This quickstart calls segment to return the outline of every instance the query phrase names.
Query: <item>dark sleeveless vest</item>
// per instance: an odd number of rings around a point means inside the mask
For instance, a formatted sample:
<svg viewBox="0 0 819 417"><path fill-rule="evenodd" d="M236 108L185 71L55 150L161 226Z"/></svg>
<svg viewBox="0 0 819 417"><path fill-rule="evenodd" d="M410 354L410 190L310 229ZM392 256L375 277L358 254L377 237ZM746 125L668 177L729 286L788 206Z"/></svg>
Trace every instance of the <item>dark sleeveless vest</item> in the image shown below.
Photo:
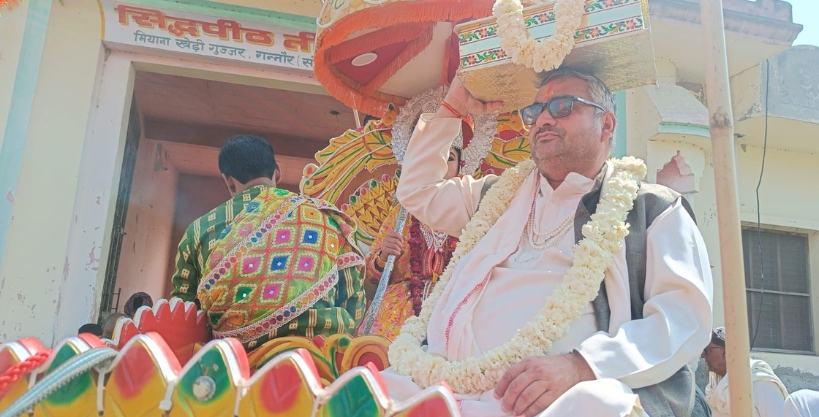
<svg viewBox="0 0 819 417"><path fill-rule="evenodd" d="M693 211L687 201L678 193L664 186L642 182L632 209L628 214L629 234L625 237L626 251L626 259L629 282L632 320L643 319L643 313L647 262L646 231L656 218L679 199L691 218L695 219ZM642 406L651 417L692 417L695 403L695 384L693 372L687 364L667 379L657 384L632 390L639 395ZM605 169L596 179L592 191L581 198L575 217L575 238L578 243L582 237L582 226L589 221L596 208L599 201ZM597 297L592 303L598 329L608 332L611 314L604 283L602 284Z"/></svg>
<svg viewBox="0 0 819 417"><path fill-rule="evenodd" d="M655 219L678 199L691 217L695 219L694 213L689 204L680 194L662 185L641 183L634 205L627 217L630 232L625 239L627 270L628 268L632 320L643 319L644 293L646 278L646 231ZM664 381L657 384L632 390L639 396L644 410L652 417L678 417L703 416L702 410L697 409L695 414L695 386L694 375L690 368L686 365ZM576 242L582 240L582 226L587 223L595 212L598 204L605 174L608 169L603 169L596 178L592 190L580 199L575 216L574 230ZM598 330L608 332L611 313L604 284L602 282L598 295L592 303ZM482 195L498 181L497 177L486 180Z"/></svg>

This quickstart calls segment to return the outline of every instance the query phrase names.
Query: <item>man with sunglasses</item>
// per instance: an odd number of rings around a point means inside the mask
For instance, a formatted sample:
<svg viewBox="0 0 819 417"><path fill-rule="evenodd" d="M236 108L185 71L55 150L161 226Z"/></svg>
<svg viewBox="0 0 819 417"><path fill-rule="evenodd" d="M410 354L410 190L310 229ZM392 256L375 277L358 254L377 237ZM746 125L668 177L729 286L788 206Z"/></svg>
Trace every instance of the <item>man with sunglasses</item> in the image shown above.
<svg viewBox="0 0 819 417"><path fill-rule="evenodd" d="M711 325L712 282L705 246L686 201L678 194L662 186L642 183L628 220L630 232L608 266L598 296L569 325L565 336L553 342L547 353L526 358L506 370L494 389L476 394L456 394L464 417L539 416L691 416L695 393L693 376L686 363L696 359L708 342ZM614 96L599 79L576 71L561 69L544 74L534 102L520 112L529 129L529 144L536 169L524 179L504 211L469 253L460 259L428 321L425 352L452 363L482 356L510 339L538 312L572 265L575 244L583 238L581 231L597 208L602 186L610 180L614 166L608 160L613 145L616 122ZM503 104L477 101L456 78L438 112L422 116L407 150L397 196L406 209L424 223L458 237L499 177L445 179L447 146L459 132L461 116L496 112ZM389 369L381 372L391 396L400 401L421 391L413 379Z"/></svg>

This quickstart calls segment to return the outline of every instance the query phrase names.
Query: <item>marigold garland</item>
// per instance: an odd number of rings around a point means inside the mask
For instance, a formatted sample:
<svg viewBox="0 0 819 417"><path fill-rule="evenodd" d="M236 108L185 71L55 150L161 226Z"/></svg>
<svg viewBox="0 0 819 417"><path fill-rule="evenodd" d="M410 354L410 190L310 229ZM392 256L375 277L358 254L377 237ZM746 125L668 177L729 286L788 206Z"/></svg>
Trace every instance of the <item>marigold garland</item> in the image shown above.
<svg viewBox="0 0 819 417"><path fill-rule="evenodd" d="M466 394L482 393L494 388L503 374L514 364L527 357L548 353L554 341L564 336L572 323L595 297L614 252L620 249L623 239L628 233L628 226L624 223L639 189L639 181L645 176L646 168L644 163L637 158L627 157L619 160L611 159L615 171L603 187L596 212L582 229L584 238L574 247L574 259L562 282L544 302L544 307L510 340L479 357L458 361L448 361L441 357L424 351L420 346L425 337L431 314L460 259L473 249L506 210L523 181L536 167L532 160L528 159L503 173L497 183L485 195L477 212L466 226L451 260L429 297L425 300L419 316L407 319L399 335L389 348L389 359L396 373L410 377L421 389L444 381L457 393Z"/></svg>

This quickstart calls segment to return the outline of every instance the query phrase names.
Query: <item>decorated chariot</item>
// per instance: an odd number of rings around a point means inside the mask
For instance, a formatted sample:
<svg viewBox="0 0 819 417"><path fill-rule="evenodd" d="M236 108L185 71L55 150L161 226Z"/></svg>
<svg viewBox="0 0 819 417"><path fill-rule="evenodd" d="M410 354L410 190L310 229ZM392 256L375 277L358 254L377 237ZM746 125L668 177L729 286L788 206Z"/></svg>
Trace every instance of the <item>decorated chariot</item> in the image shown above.
<svg viewBox="0 0 819 417"><path fill-rule="evenodd" d="M475 96L483 100L506 99L503 114L466 117L460 146L463 150L462 173L478 176L504 171L529 157L528 132L515 110L533 102L537 73L563 65L592 72L616 90L650 84L655 78L647 0L561 0L522 7L521 0L325 0L317 20L315 75L331 94L351 108L375 117L329 142L328 146L316 154L316 162L304 168L301 193L330 201L357 221L357 240L366 252L395 202L393 196L400 177L404 151L420 113L435 111L446 92L446 86L456 74ZM403 402L391 401L378 372L389 366L389 340L379 336L337 335L317 338L283 337L248 353L236 339L212 340L204 313L176 298L139 309L133 319L119 318L111 341L86 334L68 338L49 349L33 338L0 343L0 416L138 416L157 415L182 416L459 416L457 400L446 384L433 386ZM383 279L369 312L378 311L383 293Z"/></svg>

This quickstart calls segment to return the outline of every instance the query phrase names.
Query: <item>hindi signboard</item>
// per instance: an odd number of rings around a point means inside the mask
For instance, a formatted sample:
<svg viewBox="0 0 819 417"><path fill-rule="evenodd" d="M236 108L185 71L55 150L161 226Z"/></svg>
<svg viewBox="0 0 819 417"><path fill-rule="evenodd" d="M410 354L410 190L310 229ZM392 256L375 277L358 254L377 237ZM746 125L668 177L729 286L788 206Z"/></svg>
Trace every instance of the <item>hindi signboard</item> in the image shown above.
<svg viewBox="0 0 819 417"><path fill-rule="evenodd" d="M113 43L194 55L311 71L313 67L313 54L315 46L315 32L302 30L175 11L168 11L106 0L100 0L105 22L104 41Z"/></svg>

